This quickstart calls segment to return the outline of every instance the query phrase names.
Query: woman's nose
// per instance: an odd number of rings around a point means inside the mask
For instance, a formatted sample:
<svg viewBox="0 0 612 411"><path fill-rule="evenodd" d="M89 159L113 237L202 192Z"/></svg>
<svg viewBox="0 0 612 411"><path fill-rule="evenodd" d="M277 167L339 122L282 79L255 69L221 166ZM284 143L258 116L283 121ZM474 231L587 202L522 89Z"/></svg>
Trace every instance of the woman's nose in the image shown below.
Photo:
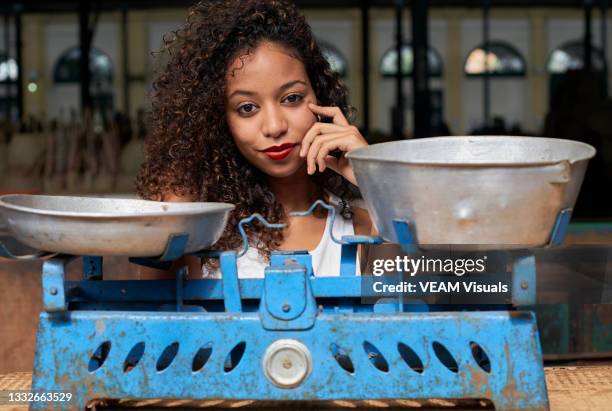
<svg viewBox="0 0 612 411"><path fill-rule="evenodd" d="M271 138L277 138L283 135L287 132L288 125L287 121L281 110L277 108L270 108L266 110L264 118L264 122L262 126L262 131L265 136Z"/></svg>

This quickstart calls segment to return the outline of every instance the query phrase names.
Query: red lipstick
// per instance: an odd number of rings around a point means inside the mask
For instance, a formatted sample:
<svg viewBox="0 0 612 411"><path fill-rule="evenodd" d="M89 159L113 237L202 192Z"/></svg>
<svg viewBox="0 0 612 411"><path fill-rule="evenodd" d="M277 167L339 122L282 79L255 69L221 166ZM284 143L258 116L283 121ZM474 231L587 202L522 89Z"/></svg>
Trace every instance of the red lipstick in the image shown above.
<svg viewBox="0 0 612 411"><path fill-rule="evenodd" d="M292 143L286 143L276 146L272 146L265 149L263 151L270 159L278 161L282 160L288 156L297 145L298 144Z"/></svg>

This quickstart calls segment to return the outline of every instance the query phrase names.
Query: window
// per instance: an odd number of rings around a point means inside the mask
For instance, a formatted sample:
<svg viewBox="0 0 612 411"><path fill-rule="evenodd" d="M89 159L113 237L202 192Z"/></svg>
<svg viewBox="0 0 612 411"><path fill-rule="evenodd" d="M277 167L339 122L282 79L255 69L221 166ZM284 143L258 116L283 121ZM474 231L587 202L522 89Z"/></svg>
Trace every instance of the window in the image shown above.
<svg viewBox="0 0 612 411"><path fill-rule="evenodd" d="M575 40L567 43L553 50L548 60L547 67L548 72L552 74L560 74L572 70L581 70L584 66L584 59L585 51L583 42L579 40ZM591 57L592 67L595 71L606 71L606 66L602 50L592 45Z"/></svg>
<svg viewBox="0 0 612 411"><path fill-rule="evenodd" d="M525 76L526 72L526 64L524 59L520 53L513 47L506 43L498 41L490 41L488 47L488 52L485 54L484 45L481 45L475 48L469 53L464 66L464 71L467 76L483 76L486 72L490 75L504 77Z"/></svg>
<svg viewBox="0 0 612 411"><path fill-rule="evenodd" d="M7 59L6 54L0 54L0 82L6 82L7 80L10 82L16 82L18 75L18 67L16 61L12 58Z"/></svg>
<svg viewBox="0 0 612 411"><path fill-rule="evenodd" d="M392 77L396 76L397 70L397 52L395 47L392 47L384 53L379 65L379 69L383 77ZM428 49L428 69L430 77L441 77L443 72L443 64L441 56L431 45ZM413 70L413 52L411 44L403 44L401 49L402 59L402 76L412 76Z"/></svg>
<svg viewBox="0 0 612 411"><path fill-rule="evenodd" d="M331 69L338 74L339 77L346 77L348 70L348 64L346 59L339 50L332 45L323 41L317 41L320 47L323 55L330 65Z"/></svg>
<svg viewBox="0 0 612 411"><path fill-rule="evenodd" d="M54 70L54 83L78 83L80 80L80 47L76 46L69 49L62 54L55 65ZM92 83L112 83L113 77L113 69L111 60L105 53L98 49L92 47L90 51L90 66Z"/></svg>
<svg viewBox="0 0 612 411"><path fill-rule="evenodd" d="M7 58L6 54L0 52L0 119L4 118L5 119L10 116L13 121L18 119L14 116L17 114L16 107L17 103L16 92L17 92L16 85L18 77L18 66L16 62L13 58ZM9 85L9 90L4 86ZM0 137L0 143L2 140Z"/></svg>

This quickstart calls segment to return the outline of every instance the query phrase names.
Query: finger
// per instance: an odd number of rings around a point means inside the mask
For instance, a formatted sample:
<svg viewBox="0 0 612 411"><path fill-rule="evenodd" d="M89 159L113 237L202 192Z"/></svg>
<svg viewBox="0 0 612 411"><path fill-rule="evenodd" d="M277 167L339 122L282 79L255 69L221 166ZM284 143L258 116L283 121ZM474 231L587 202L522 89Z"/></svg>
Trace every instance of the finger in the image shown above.
<svg viewBox="0 0 612 411"><path fill-rule="evenodd" d="M367 143L363 142L352 133L351 130L343 130L343 131L332 133L317 135L310 145L307 156L316 156L322 144L326 144L331 141L334 141L334 146L330 148L330 152L334 150L338 150L344 152L348 152L354 149L367 145Z"/></svg>
<svg viewBox="0 0 612 411"><path fill-rule="evenodd" d="M320 148L322 144L331 140L342 139L346 137L346 133L340 132L338 133L332 133L318 136L313 142L309 148L307 156L307 166L308 174L313 174L316 170L317 158Z"/></svg>
<svg viewBox="0 0 612 411"><path fill-rule="evenodd" d="M340 164L341 159L328 155L325 159L326 168L327 167L338 173L340 170Z"/></svg>
<svg viewBox="0 0 612 411"><path fill-rule="evenodd" d="M319 135L328 133L341 132L344 130L344 126L326 123L315 123L307 132L302 140L299 154L301 157L305 157L313 140Z"/></svg>
<svg viewBox="0 0 612 411"><path fill-rule="evenodd" d="M348 121L339 107L336 106L332 107L327 107L319 106L313 103L309 103L308 106L313 113L322 115L328 117L332 118L333 124L344 125L349 125Z"/></svg>
<svg viewBox="0 0 612 411"><path fill-rule="evenodd" d="M321 134L321 129L316 125L320 123L315 123L306 133L304 137L301 142L301 145L299 155L301 157L305 157L308 152L313 141L317 136Z"/></svg>
<svg viewBox="0 0 612 411"><path fill-rule="evenodd" d="M316 158L319 148L320 144L327 140L336 138L340 137L344 135L343 133L330 133L332 134L321 135L317 136L309 148L306 156L307 162L307 170L308 174L314 174L316 171Z"/></svg>
<svg viewBox="0 0 612 411"><path fill-rule="evenodd" d="M324 171L327 166L326 158L336 158L328 154L337 149L343 151L342 146L346 136L338 136L338 137L331 139L325 141L320 144L318 150L315 160L319 167L320 172Z"/></svg>

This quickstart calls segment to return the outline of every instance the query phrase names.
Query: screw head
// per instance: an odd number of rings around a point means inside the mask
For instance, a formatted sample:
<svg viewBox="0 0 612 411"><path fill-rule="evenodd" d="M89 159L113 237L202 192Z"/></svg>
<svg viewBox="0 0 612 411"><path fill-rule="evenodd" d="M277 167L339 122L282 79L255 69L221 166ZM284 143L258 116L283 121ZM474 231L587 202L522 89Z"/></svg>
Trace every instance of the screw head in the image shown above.
<svg viewBox="0 0 612 411"><path fill-rule="evenodd" d="M283 312L287 313L288 312L291 310L291 306L289 304L285 303L282 307Z"/></svg>
<svg viewBox="0 0 612 411"><path fill-rule="evenodd" d="M57 295L58 293L58 291L56 287L51 287L50 290L50 294L53 295Z"/></svg>
<svg viewBox="0 0 612 411"><path fill-rule="evenodd" d="M523 290L527 290L529 286L528 282L526 281L522 281L521 283L521 287Z"/></svg>

